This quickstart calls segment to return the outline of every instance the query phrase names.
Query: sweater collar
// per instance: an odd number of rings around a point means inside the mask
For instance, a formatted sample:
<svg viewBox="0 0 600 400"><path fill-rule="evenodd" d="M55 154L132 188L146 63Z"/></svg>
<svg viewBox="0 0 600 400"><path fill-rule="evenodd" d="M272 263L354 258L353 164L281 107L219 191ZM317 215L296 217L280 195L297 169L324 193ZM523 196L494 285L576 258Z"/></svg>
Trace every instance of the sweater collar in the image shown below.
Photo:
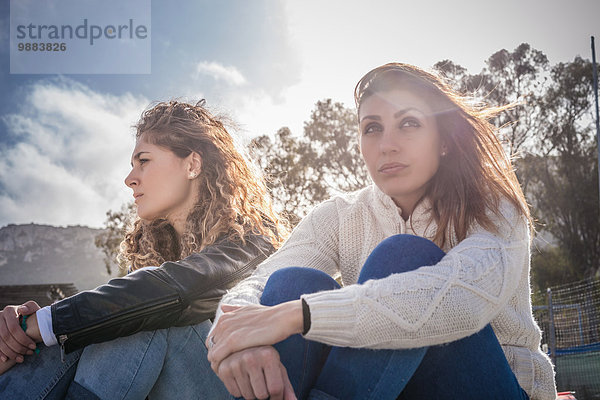
<svg viewBox="0 0 600 400"><path fill-rule="evenodd" d="M384 207L388 211L392 211L397 214L399 218L405 226L416 234L421 235L427 238L433 238L435 234L437 226L434 221L431 215L432 207L430 199L426 197L418 203L413 212L407 221L404 221L401 216L402 209L397 206L391 197L386 194L375 184L372 184L372 189L380 205Z"/></svg>
<svg viewBox="0 0 600 400"><path fill-rule="evenodd" d="M416 235L432 240L435 236L437 229L437 225L432 215L432 203L429 197L424 198L415 208L408 221L404 221L401 216L401 209L397 207L392 198L380 190L375 184L371 184L372 190L378 202L377 207L382 207L388 215L392 214L397 215L397 220ZM451 227L446 234L446 241L443 250L447 251L458 244L458 240L454 231Z"/></svg>

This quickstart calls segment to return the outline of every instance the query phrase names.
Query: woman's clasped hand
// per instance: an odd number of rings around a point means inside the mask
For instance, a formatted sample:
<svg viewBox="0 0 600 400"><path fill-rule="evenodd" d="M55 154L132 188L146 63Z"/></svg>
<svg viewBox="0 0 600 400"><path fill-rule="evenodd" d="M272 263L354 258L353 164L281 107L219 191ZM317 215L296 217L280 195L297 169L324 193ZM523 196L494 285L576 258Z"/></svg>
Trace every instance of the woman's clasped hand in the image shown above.
<svg viewBox="0 0 600 400"><path fill-rule="evenodd" d="M285 367L281 364L278 353L271 345L279 342L294 334L302 332L303 323L301 302L299 300L273 307L258 305L241 306L221 305L222 314L219 323L208 338L208 358L212 368L233 395L248 398L257 398L288 399L295 398Z"/></svg>

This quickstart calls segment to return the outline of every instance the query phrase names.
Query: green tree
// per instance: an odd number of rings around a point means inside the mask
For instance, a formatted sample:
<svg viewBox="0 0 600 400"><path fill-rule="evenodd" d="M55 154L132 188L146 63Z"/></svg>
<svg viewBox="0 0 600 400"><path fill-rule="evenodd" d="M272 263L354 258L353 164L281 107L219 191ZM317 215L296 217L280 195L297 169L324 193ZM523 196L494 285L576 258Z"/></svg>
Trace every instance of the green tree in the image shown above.
<svg viewBox="0 0 600 400"><path fill-rule="evenodd" d="M267 134L254 139L252 143L252 153L265 172L270 182L271 191L280 210L284 212L294 226L314 205L327 199L337 192L344 192L356 190L367 185L370 179L361 159L358 143L357 125L355 112L339 103L327 99L316 103L310 118L304 125L304 136L294 137L288 128L281 128L272 140Z"/></svg>
<svg viewBox="0 0 600 400"><path fill-rule="evenodd" d="M544 53L533 48L528 43L523 43L511 52L505 50L501 50L493 54L486 62L486 66L482 72L472 79L480 82L481 88L486 100L492 105L501 106L508 104L521 104L499 115L494 123L501 128L500 133L509 155L514 155L524 148L528 142L535 141L536 129L542 117L542 111L540 101L548 83L549 62Z"/></svg>
<svg viewBox="0 0 600 400"><path fill-rule="evenodd" d="M448 60L441 61L435 64L434 68L448 78L461 93L474 96L493 106L501 106L512 104L516 106L500 114L494 122L500 129L501 138L508 154L514 155L535 140L536 131L535 127L539 124L541 116L540 99L548 85L549 63L544 53L533 48L528 43L523 43L511 52L504 49L496 52L486 60L484 69L480 73L472 75L463 67Z"/></svg>
<svg viewBox="0 0 600 400"><path fill-rule="evenodd" d="M580 273L575 267L562 247L555 246L540 250L533 249L532 254L532 271L531 275L532 287L534 293L538 292L543 294L540 299L541 303L546 301L545 294L547 288L553 286L567 282L572 282L581 279Z"/></svg>
<svg viewBox="0 0 600 400"><path fill-rule="evenodd" d="M592 276L600 269L600 222L599 218L597 161L593 131L592 74L591 63L578 57L574 61L551 66L543 53L526 44L522 44L512 51L500 50L486 60L486 66L479 74L471 75L462 67L448 60L437 63L434 67L450 78L458 80L457 88L465 93L474 93L491 105L520 104L499 115L494 122L498 127L507 152L511 155L519 154L520 158L515 159L516 171L528 199L531 203L533 213L540 223L538 229L548 232L557 239L560 250L560 259L557 251L533 258L534 275L551 277L545 284L564 283L565 278L551 269L548 260L551 255L563 265L569 267L569 278Z"/></svg>
<svg viewBox="0 0 600 400"><path fill-rule="evenodd" d="M447 59L434 63L433 69L442 75L452 87L461 93L470 95L477 92L479 84L478 83L474 85L474 75L469 74L468 70L462 66L453 62L453 61Z"/></svg>
<svg viewBox="0 0 600 400"><path fill-rule="evenodd" d="M555 64L551 71L551 85L543 98L542 106L544 123L538 129L538 154L532 157L529 166L529 179L535 181L530 190L530 198L536 206L541 220L546 223L546 229L556 237L560 245L581 276L593 276L600 268L600 219L598 189L598 170L595 138L593 126L592 67L590 62L577 57L573 62Z"/></svg>
<svg viewBox="0 0 600 400"><path fill-rule="evenodd" d="M314 178L317 173L314 168L316 155L305 141L292 135L290 129L285 127L278 130L274 138L267 135L257 137L251 143L251 153L265 173L276 207L294 226L314 203L307 193L311 194L320 199L326 195L325 191Z"/></svg>
<svg viewBox="0 0 600 400"><path fill-rule="evenodd" d="M456 83L456 88L465 93L473 93L489 104L499 106L514 103L521 104L501 114L494 122L498 126L508 154L520 153L521 157L516 160L517 173L532 207L534 216L541 222L540 229L550 233L557 241L557 248L533 254L533 283L540 288L595 274L600 267L600 219L598 201L598 178L593 125L591 75L591 63L580 58L551 66L543 53L524 43L512 51L500 50L487 59L483 71L472 75L463 67L449 60L440 61L434 67ZM266 173L277 206L295 225L311 207L338 192L352 191L366 186L370 179L359 154L357 125L355 111L329 99L316 103L309 120L305 122L302 136L293 135L288 128L281 128L274 137L263 135L252 140L251 152ZM107 213L107 232L96 240L110 262L114 260L124 231L126 211Z"/></svg>
<svg viewBox="0 0 600 400"><path fill-rule="evenodd" d="M309 120L304 125L304 134L313 151L317 154L315 167L319 170L318 178L322 185L329 189L326 196L321 199L325 199L334 192L347 192L357 190L366 186L371 181L361 156L359 148L358 123L356 113L353 109L346 108L342 103L326 100L317 102Z"/></svg>
<svg viewBox="0 0 600 400"><path fill-rule="evenodd" d="M104 261L106 269L109 275L112 273L112 268L119 265L117 256L119 252L119 247L121 242L124 238L126 229L129 223L135 215L135 206L133 201L122 205L119 211L107 210L104 230L95 237L95 245L102 250L104 257ZM120 275L124 274L124 266L121 266Z"/></svg>

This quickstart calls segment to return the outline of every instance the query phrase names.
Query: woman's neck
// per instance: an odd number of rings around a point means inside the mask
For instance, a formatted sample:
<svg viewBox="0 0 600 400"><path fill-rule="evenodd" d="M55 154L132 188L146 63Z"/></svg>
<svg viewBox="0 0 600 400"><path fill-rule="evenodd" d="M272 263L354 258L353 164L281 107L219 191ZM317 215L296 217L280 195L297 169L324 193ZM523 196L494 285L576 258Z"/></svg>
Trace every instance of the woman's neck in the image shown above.
<svg viewBox="0 0 600 400"><path fill-rule="evenodd" d="M401 197L403 198L396 197L392 197L392 199L396 205L399 209L401 216L405 220L403 221L407 221L410 217L419 203L424 199L424 194L422 193L415 196L409 197Z"/></svg>
<svg viewBox="0 0 600 400"><path fill-rule="evenodd" d="M168 219L171 224L175 230L180 239L185 231L186 223L186 218L182 216L181 217L175 216L170 216Z"/></svg>
<svg viewBox="0 0 600 400"><path fill-rule="evenodd" d="M401 213L401 216L405 222L409 220L411 213L412 215L412 210L409 212L405 211L405 209L404 208L400 208Z"/></svg>
<svg viewBox="0 0 600 400"><path fill-rule="evenodd" d="M193 210L198 201L198 180L195 180L192 186L191 193L186 200L185 204L181 205L178 209L172 211L166 218L172 225L180 238L181 238L186 230L187 221L188 217Z"/></svg>
<svg viewBox="0 0 600 400"><path fill-rule="evenodd" d="M402 218L407 222L410 217L410 216L414 210L415 207L418 200L416 200L408 201L407 199L403 199L403 201L398 201L397 199L393 198L394 202L399 209Z"/></svg>

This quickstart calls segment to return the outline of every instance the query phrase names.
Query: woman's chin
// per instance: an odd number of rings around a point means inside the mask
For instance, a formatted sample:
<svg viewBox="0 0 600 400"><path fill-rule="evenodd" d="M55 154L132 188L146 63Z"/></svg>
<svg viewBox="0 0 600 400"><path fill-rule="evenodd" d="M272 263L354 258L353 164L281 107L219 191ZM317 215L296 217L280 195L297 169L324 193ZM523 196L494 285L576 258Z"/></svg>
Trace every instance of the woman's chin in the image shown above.
<svg viewBox="0 0 600 400"><path fill-rule="evenodd" d="M378 184L377 186L383 193L392 198L395 198L404 193L404 191L393 185L387 184Z"/></svg>
<svg viewBox="0 0 600 400"><path fill-rule="evenodd" d="M161 217L160 216L154 213L149 212L145 212L142 210L138 209L138 210L137 214L139 218L145 221L149 222L157 219Z"/></svg>

